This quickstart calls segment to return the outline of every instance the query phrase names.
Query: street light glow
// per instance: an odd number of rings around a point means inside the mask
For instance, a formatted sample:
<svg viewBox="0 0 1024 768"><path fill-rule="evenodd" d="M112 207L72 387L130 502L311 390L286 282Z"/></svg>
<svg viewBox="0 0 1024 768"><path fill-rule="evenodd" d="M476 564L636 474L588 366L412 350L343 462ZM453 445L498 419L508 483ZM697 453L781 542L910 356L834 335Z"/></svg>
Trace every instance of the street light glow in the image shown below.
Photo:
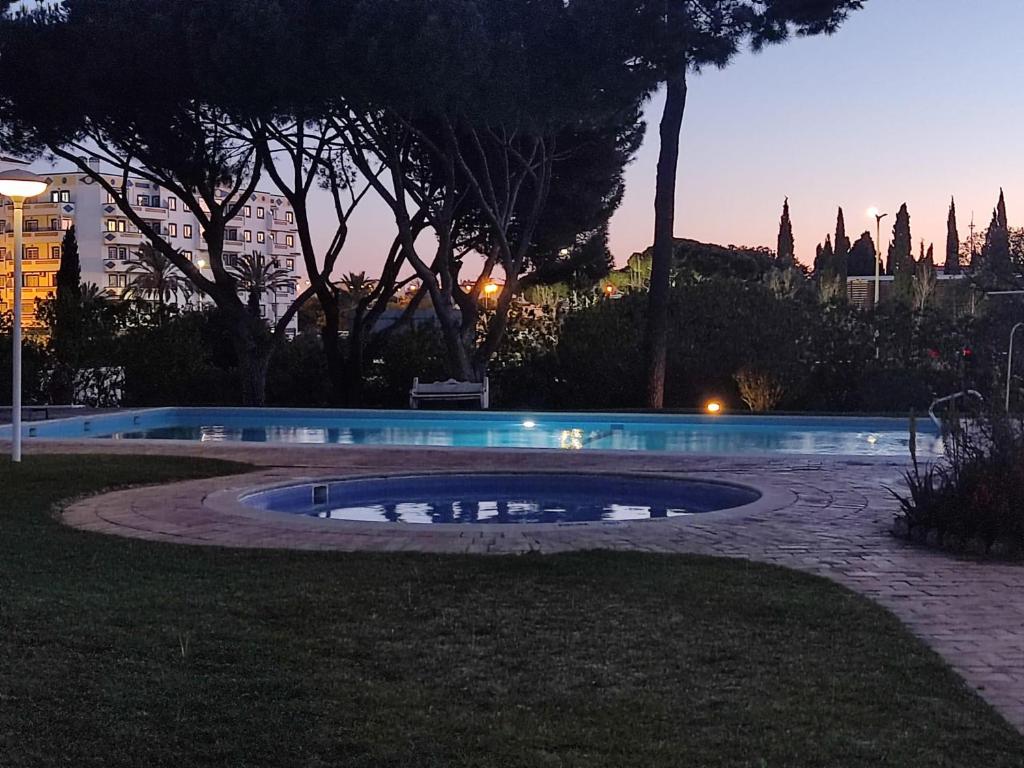
<svg viewBox="0 0 1024 768"><path fill-rule="evenodd" d="M722 406L720 402L716 400L709 400L705 405L705 411L709 414L714 415L719 414L722 410Z"/></svg>
<svg viewBox="0 0 1024 768"><path fill-rule="evenodd" d="M0 171L0 194L9 198L22 200L40 195L46 190L48 184L35 174L21 169L9 169Z"/></svg>
<svg viewBox="0 0 1024 768"><path fill-rule="evenodd" d="M488 296L492 295L498 291L498 286L493 282L489 282L483 287L483 292Z"/></svg>
<svg viewBox="0 0 1024 768"><path fill-rule="evenodd" d="M880 208L872 206L874 207L869 208L867 212L868 216L873 218L878 216L880 213Z"/></svg>

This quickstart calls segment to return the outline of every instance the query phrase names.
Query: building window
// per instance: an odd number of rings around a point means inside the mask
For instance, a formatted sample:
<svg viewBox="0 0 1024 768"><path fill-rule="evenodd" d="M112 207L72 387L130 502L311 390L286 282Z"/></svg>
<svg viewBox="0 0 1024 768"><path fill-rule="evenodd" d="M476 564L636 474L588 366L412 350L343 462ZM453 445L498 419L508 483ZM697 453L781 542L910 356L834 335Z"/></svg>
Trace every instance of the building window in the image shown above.
<svg viewBox="0 0 1024 768"><path fill-rule="evenodd" d="M192 225L188 224L184 224L182 228L183 232L183 237L188 238L192 238L193 234L193 230Z"/></svg>
<svg viewBox="0 0 1024 768"><path fill-rule="evenodd" d="M252 210L250 205L245 205L243 210L243 214L245 218L250 218L251 216Z"/></svg>
<svg viewBox="0 0 1024 768"><path fill-rule="evenodd" d="M145 195L137 195L137 205L140 206L148 207L149 203L149 196Z"/></svg>
<svg viewBox="0 0 1024 768"><path fill-rule="evenodd" d="M7 257L7 249L4 247L0 247L0 261L5 261Z"/></svg>
<svg viewBox="0 0 1024 768"><path fill-rule="evenodd" d="M59 218L50 218L50 231L60 231L60 225L61 223Z"/></svg>
<svg viewBox="0 0 1024 768"><path fill-rule="evenodd" d="M51 246L51 259L60 259L62 254L61 253L61 246L57 245L55 246Z"/></svg>
<svg viewBox="0 0 1024 768"><path fill-rule="evenodd" d="M244 230L244 242L251 242L252 240L252 234L251 230Z"/></svg>
<svg viewBox="0 0 1024 768"><path fill-rule="evenodd" d="M123 288L128 286L128 273L115 273L108 275L108 286L110 287Z"/></svg>
<svg viewBox="0 0 1024 768"><path fill-rule="evenodd" d="M193 261L193 252L191 251L183 251L182 254L189 262Z"/></svg>
<svg viewBox="0 0 1024 768"><path fill-rule="evenodd" d="M294 236L292 235L286 235L286 243L287 247L294 247Z"/></svg>
<svg viewBox="0 0 1024 768"><path fill-rule="evenodd" d="M51 202L70 202L70 191L66 190L53 190L50 194L50 198Z"/></svg>
<svg viewBox="0 0 1024 768"><path fill-rule="evenodd" d="M225 265L232 268L237 266L237 262L238 254L229 253L224 255L224 261Z"/></svg>
<svg viewBox="0 0 1024 768"><path fill-rule="evenodd" d="M225 239L231 241L238 241L238 232L237 228L229 228L225 230Z"/></svg>
<svg viewBox="0 0 1024 768"><path fill-rule="evenodd" d="M38 247L24 247L24 258L27 260L35 260L39 258L39 251Z"/></svg>
<svg viewBox="0 0 1024 768"><path fill-rule="evenodd" d="M261 219L265 218L265 209L262 207L257 207L256 212L256 214L257 218Z"/></svg>
<svg viewBox="0 0 1024 768"><path fill-rule="evenodd" d="M177 223L168 223L167 228L167 234L172 237L177 237Z"/></svg>
<svg viewBox="0 0 1024 768"><path fill-rule="evenodd" d="M150 207L160 207L160 199L158 195L150 195Z"/></svg>
<svg viewBox="0 0 1024 768"><path fill-rule="evenodd" d="M177 210L177 199L174 197L167 197L166 201L167 203L167 208L170 210Z"/></svg>
<svg viewBox="0 0 1024 768"><path fill-rule="evenodd" d="M6 220L0 220L0 234L4 234L6 231Z"/></svg>
<svg viewBox="0 0 1024 768"><path fill-rule="evenodd" d="M34 232L38 231L38 220L34 218L25 219L24 224L23 231L28 232Z"/></svg>
<svg viewBox="0 0 1024 768"><path fill-rule="evenodd" d="M257 242L260 243L264 243L266 238L265 237L265 233L262 231L257 231L256 236Z"/></svg>
<svg viewBox="0 0 1024 768"><path fill-rule="evenodd" d="M292 211L285 211L285 221L289 224L294 223L294 215Z"/></svg>
<svg viewBox="0 0 1024 768"><path fill-rule="evenodd" d="M119 247L117 250L119 260L126 260L128 256L127 249L126 247Z"/></svg>
<svg viewBox="0 0 1024 768"><path fill-rule="evenodd" d="M286 265L288 270L293 270L295 266L295 260L290 258L286 260Z"/></svg>
<svg viewBox="0 0 1024 768"><path fill-rule="evenodd" d="M118 249L115 247L108 247L108 259L113 260L117 259Z"/></svg>
<svg viewBox="0 0 1024 768"><path fill-rule="evenodd" d="M126 220L111 219L107 219L107 231L112 232L126 232Z"/></svg>

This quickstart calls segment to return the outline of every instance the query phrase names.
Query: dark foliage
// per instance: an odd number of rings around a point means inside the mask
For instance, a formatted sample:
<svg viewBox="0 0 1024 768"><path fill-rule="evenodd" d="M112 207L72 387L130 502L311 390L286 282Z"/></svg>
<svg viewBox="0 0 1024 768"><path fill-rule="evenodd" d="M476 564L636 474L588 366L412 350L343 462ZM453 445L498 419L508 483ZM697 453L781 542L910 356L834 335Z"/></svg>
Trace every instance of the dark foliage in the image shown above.
<svg viewBox="0 0 1024 768"><path fill-rule="evenodd" d="M945 447L944 461L920 467L912 439L913 468L905 474L909 495L898 496L906 534L917 539L930 536L930 541L957 550L965 548L977 554L990 553L1005 556L1019 556L1024 548L1024 418L1019 414L1007 414L997 406L966 420L954 409L944 421L943 436Z"/></svg>

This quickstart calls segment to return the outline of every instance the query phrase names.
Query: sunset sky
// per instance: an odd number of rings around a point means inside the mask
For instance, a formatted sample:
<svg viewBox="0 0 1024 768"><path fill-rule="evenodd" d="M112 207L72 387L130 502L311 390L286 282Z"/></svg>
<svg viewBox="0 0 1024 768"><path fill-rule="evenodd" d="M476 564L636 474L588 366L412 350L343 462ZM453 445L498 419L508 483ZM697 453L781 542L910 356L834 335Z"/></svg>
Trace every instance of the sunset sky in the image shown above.
<svg viewBox="0 0 1024 768"><path fill-rule="evenodd" d="M869 0L834 37L796 40L757 55L743 54L727 69L693 77L683 134L676 234L706 241L774 247L783 197L790 197L798 259L810 263L817 243L833 230L837 205L843 205L852 238L868 227L867 207L875 205L894 214L902 201L909 204L913 238L934 242L941 262L949 197L955 195L964 239L972 210L980 230L987 225L1001 185L1005 189L1011 225L1024 226L1024 57L1020 53L1020 36L1024 27L1024 0ZM618 263L650 244L660 97L648 105L648 139L627 172L627 197L613 220L611 246ZM374 270L392 230L386 210L376 205L355 223L341 270Z"/></svg>
<svg viewBox="0 0 1024 768"><path fill-rule="evenodd" d="M1005 190L1011 226L1024 226L1024 57L1020 53L1020 36L1024 27L1024 0L867 0L865 9L854 14L835 36L795 40L759 54L744 53L727 69L692 77L682 141L675 234L721 244L775 247L781 204L789 196L799 260L812 263L815 245L834 229L837 206L843 206L852 240L871 225L866 210L873 205L894 215L901 203L908 202L913 239L936 245L937 262L943 259L946 216L951 195L956 197L961 237L966 240L972 212L980 232L987 226L1001 186ZM661 97L658 93L647 106L647 139L627 172L627 194L611 225L611 249L618 265L652 242L654 182ZM394 232L390 211L379 201L369 200L351 223L351 235L336 273L364 270L375 275ZM333 235L333 211L325 194L316 203L317 241L324 247Z"/></svg>

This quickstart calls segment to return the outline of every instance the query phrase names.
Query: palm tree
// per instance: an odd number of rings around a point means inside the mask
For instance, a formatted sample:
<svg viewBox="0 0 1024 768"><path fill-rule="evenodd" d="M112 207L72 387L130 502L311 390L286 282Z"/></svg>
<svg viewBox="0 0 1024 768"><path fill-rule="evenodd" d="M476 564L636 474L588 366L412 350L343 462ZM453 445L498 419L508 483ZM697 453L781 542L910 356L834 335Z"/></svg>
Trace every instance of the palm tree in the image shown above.
<svg viewBox="0 0 1024 768"><path fill-rule="evenodd" d="M288 270L282 267L276 259L268 260L263 254L255 252L248 254L244 253L239 255L236 264L228 270L235 279L239 290L247 294L247 303L249 310L255 318L260 316L260 299L265 294L275 295L291 290L295 283L295 279Z"/></svg>
<svg viewBox="0 0 1024 768"><path fill-rule="evenodd" d="M127 271L131 278L123 294L125 298L141 298L147 300L154 300L161 312L165 309L167 302L181 294L187 299L192 293L191 285L165 255L148 243L142 245L135 254L135 258L127 262Z"/></svg>
<svg viewBox="0 0 1024 768"><path fill-rule="evenodd" d="M107 288L100 287L97 283L89 282L80 284L82 306L101 305L115 297Z"/></svg>
<svg viewBox="0 0 1024 768"><path fill-rule="evenodd" d="M371 294L376 286L376 281L366 278L366 272L362 271L357 273L351 272L341 277L338 284L343 293L346 294L355 302Z"/></svg>

